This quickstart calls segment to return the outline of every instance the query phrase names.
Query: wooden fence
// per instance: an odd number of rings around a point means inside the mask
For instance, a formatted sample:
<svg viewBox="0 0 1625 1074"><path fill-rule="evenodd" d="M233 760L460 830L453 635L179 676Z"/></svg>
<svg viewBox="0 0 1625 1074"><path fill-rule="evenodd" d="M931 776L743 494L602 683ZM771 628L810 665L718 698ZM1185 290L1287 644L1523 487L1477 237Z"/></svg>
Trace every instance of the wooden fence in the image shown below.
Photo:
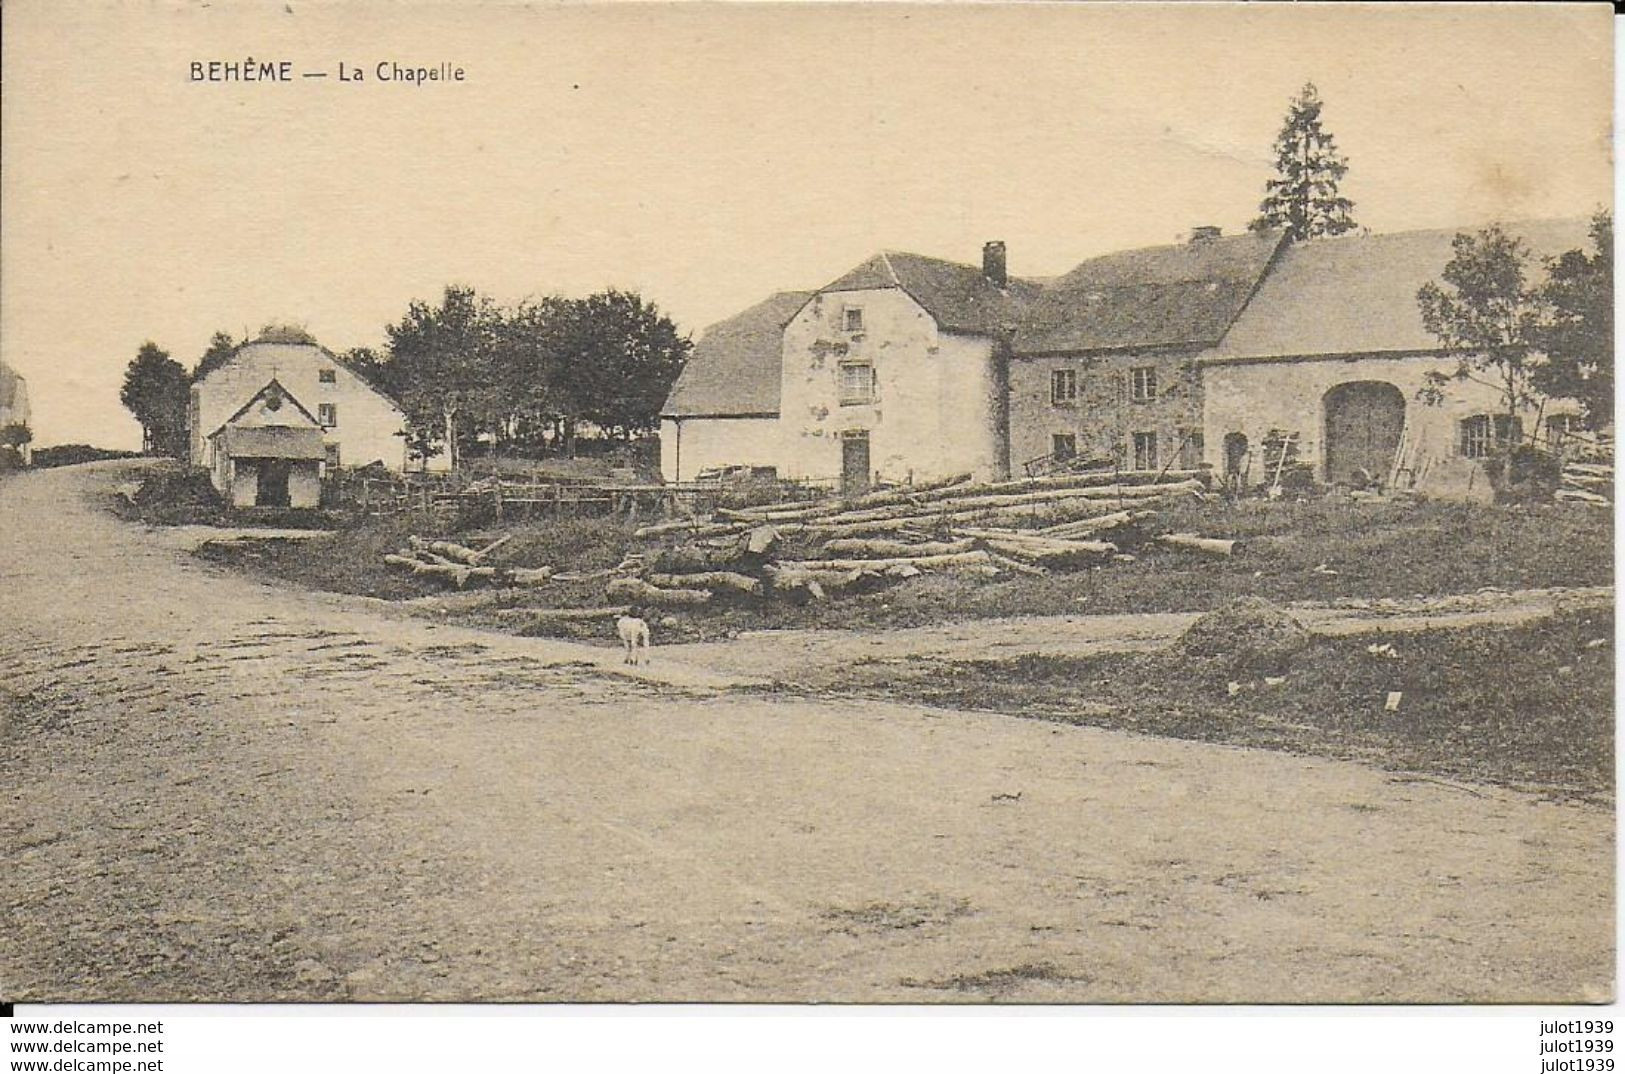
<svg viewBox="0 0 1625 1074"><path fill-rule="evenodd" d="M757 486L747 488L712 482L656 483L641 484L585 481L578 479L507 479L491 476L410 474L406 475L350 472L337 475L329 484L324 496L330 506L352 509L371 516L416 515L447 517L479 512L497 520L526 520L536 518L620 517L632 521L708 514L736 500L742 504L766 496L768 502L798 502L833 495L834 482L777 482L770 491Z"/></svg>

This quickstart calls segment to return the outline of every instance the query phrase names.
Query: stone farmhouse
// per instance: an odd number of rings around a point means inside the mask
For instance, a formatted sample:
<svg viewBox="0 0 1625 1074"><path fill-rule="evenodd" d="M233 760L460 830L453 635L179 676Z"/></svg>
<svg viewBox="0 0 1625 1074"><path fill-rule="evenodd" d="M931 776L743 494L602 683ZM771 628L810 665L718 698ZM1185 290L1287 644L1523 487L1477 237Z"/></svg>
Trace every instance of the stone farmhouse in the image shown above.
<svg viewBox="0 0 1625 1074"><path fill-rule="evenodd" d="M1416 487L1438 495L1488 494L1476 463L1511 433L1499 392L1485 383L1452 382L1436 405L1418 399L1430 373L1452 374L1459 364L1423 326L1416 298L1417 289L1438 277L1452 256L1453 228L1381 235L1349 236L1286 246L1224 338L1201 356L1208 462L1248 485L1265 482L1260 443L1274 429L1296 437L1297 454L1325 482L1350 482L1361 470L1386 484ZM1539 259L1589 246L1588 220L1540 220L1505 225L1507 233L1520 237ZM1570 400L1549 400L1520 416L1521 432L1550 440L1578 424L1579 406Z"/></svg>
<svg viewBox="0 0 1625 1074"><path fill-rule="evenodd" d="M238 347L231 357L191 387L188 418L190 463L209 469L214 484L234 506L313 507L318 503L321 475L342 466L362 466L377 462L397 473L424 463L408 459L405 416L400 406L303 331L278 328ZM446 469L444 457L428 460L429 469Z"/></svg>
<svg viewBox="0 0 1625 1074"><path fill-rule="evenodd" d="M837 480L850 491L880 479L915 482L965 472L989 479L1043 472L1076 457L1129 470L1209 467L1239 486L1266 484L1283 445L1322 482L1411 486L1439 495L1475 494L1485 488L1478 461L1513 431L1495 390L1483 384L1452 381L1438 404L1422 400L1429 373L1450 373L1458 363L1423 327L1415 293L1450 261L1453 229L1289 242L1273 231L1229 237L1204 226L1182 243L1107 254L1046 282L1008 276L1003 243L987 243L981 268L903 253L882 253L814 292L784 292L703 334L662 415L663 473L668 480L690 480L703 468L727 465L773 467L784 477ZM1505 225L1540 258L1588 245L1586 220L1554 220ZM1577 405L1550 399L1517 420L1523 432L1548 436L1577 422Z"/></svg>
<svg viewBox="0 0 1625 1074"><path fill-rule="evenodd" d="M16 426L25 430L29 429L31 416L26 380L9 367L0 363L0 431ZM15 462L25 466L31 464L31 445L25 442L13 447L0 442L0 451L10 451L15 453Z"/></svg>

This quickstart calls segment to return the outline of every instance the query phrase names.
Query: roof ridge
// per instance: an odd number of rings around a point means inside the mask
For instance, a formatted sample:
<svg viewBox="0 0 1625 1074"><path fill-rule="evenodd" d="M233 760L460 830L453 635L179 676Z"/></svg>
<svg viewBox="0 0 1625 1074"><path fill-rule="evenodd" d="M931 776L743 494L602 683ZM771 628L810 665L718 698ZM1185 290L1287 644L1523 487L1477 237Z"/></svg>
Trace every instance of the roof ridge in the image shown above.
<svg viewBox="0 0 1625 1074"><path fill-rule="evenodd" d="M1377 231L1363 230L1332 236L1320 236L1288 244L1294 247L1307 248L1327 244L1368 240L1395 239L1423 236L1470 233L1491 227L1499 227L1510 230L1522 226L1566 225L1589 222L1592 214L1526 217L1495 219L1464 224L1414 228L1395 231Z"/></svg>
<svg viewBox="0 0 1625 1074"><path fill-rule="evenodd" d="M893 285L902 288L902 282L890 260L890 252L883 250L878 254L884 266L892 281Z"/></svg>

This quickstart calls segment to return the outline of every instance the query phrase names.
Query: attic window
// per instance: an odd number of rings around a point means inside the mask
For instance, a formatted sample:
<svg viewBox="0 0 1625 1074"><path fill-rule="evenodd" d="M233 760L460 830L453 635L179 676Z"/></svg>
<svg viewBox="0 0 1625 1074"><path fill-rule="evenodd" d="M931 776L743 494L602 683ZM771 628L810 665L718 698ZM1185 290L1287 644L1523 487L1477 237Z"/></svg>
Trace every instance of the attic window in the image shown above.
<svg viewBox="0 0 1625 1074"><path fill-rule="evenodd" d="M327 403L318 404L318 416L319 424L324 428L333 428L337 426L336 405Z"/></svg>
<svg viewBox="0 0 1625 1074"><path fill-rule="evenodd" d="M864 330L863 308L855 306L846 306L843 311L843 327L846 332L860 332Z"/></svg>
<svg viewBox="0 0 1625 1074"><path fill-rule="evenodd" d="M332 384L336 383L336 371L331 368L324 368L318 371L318 379L320 383L327 384Z"/></svg>

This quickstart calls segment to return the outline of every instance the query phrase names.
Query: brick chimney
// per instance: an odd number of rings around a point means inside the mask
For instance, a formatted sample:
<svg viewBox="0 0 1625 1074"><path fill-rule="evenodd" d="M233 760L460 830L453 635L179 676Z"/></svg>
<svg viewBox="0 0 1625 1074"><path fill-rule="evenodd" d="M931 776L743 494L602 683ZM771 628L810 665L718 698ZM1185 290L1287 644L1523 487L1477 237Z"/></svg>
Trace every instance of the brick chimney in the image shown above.
<svg viewBox="0 0 1625 1074"><path fill-rule="evenodd" d="M1008 283L1006 247L1004 241L990 241L984 244L983 255L983 276L998 288L1004 288Z"/></svg>
<svg viewBox="0 0 1625 1074"><path fill-rule="evenodd" d="M1222 227L1210 225L1200 225L1193 227L1189 241L1193 244L1212 241L1222 237Z"/></svg>

